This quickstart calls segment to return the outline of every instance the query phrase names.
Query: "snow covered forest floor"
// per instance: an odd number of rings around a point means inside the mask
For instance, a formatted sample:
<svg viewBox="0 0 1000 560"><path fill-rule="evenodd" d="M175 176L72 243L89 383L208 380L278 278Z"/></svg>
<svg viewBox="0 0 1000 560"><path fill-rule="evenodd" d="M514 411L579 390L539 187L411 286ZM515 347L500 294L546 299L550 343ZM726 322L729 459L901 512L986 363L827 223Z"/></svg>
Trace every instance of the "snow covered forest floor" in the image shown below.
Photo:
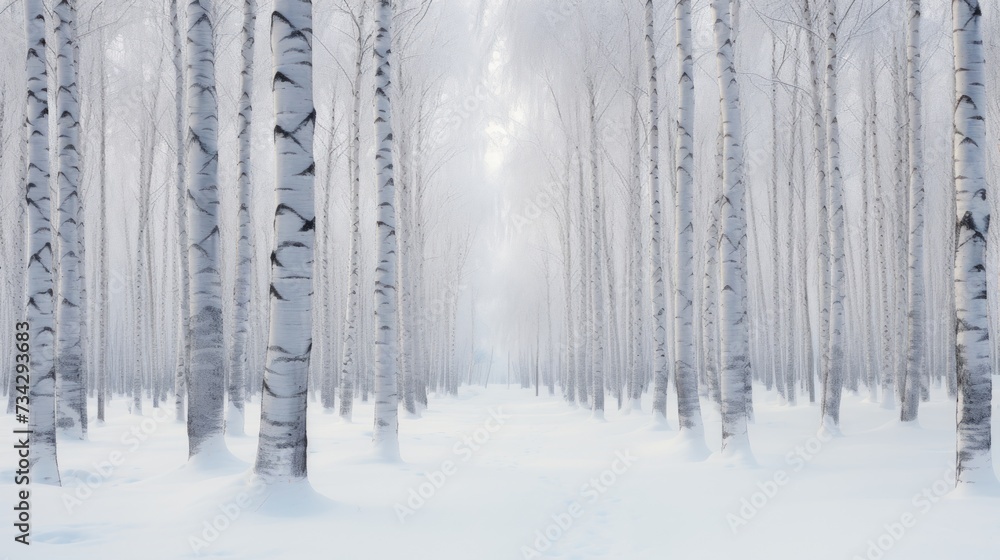
<svg viewBox="0 0 1000 560"><path fill-rule="evenodd" d="M897 413L845 393L842 437L825 442L816 437L817 407L780 405L769 395L756 400L756 422L750 427L757 468L732 468L715 457L693 461L696 452L673 440L676 431L653 430L649 413L625 415L609 405L607 423L591 420L587 409L567 409L560 396L535 398L532 390L494 386L487 389L463 387L458 398L439 397L421 417L400 422L401 465L372 462L370 422L345 423L310 406L309 484L280 495L260 496L249 475L257 443L259 400L248 403L247 436L226 438L235 459L216 458L198 466L187 465L184 424L175 422L172 410L147 408L143 418L128 415L126 399L113 400L106 425L92 425L87 442L62 441L59 458L64 487L33 487L33 547L15 550L9 523L0 556L30 559L274 559L278 558L409 559L710 559L729 558L780 559L982 559L999 557L1000 508L996 499L953 496L955 402L936 389L922 408L919 428L900 426ZM718 450L720 434L718 411L705 400L706 444ZM5 466L0 493L14 495L12 469ZM370 403L358 403L357 418L371 418ZM14 417L0 416L0 430L10 431Z"/></svg>

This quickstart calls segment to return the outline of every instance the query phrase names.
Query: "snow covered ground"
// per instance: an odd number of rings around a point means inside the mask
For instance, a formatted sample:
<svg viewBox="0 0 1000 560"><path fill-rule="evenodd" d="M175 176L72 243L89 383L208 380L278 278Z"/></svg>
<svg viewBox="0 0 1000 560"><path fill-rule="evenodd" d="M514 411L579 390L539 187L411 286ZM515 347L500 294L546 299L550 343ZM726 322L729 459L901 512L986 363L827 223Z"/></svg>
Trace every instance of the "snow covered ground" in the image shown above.
<svg viewBox="0 0 1000 560"><path fill-rule="evenodd" d="M751 438L758 467L733 468L714 457L692 462L695 450L673 439L677 432L653 430L650 415L609 411L606 422L593 421L586 410L570 409L557 397L535 398L532 390L464 388L458 398L435 398L421 419L403 419L400 430L402 464L379 464L369 460L371 405L358 404L354 423L346 425L314 404L310 416L310 488L289 488L268 497L247 476L255 453L259 406L249 405L247 436L227 439L236 460L187 467L185 431L169 410L157 415L148 402L144 418L129 416L124 399L112 402L107 425L91 425L89 442L60 442L59 457L63 488L32 486L32 546L13 543L12 511L7 507L0 557L49 560L210 558L215 559L595 559L929 559L984 560L1000 558L1000 498L960 498L948 495L954 456L954 406L939 390L921 409L920 428L904 428L894 421L896 414L845 394L842 438L826 441L817 438L818 408L807 405L789 407L759 398ZM5 446L0 488L4 503L14 502L13 449ZM718 414L705 404L708 446L716 450L720 439ZM14 419L1 416L0 430L10 435Z"/></svg>

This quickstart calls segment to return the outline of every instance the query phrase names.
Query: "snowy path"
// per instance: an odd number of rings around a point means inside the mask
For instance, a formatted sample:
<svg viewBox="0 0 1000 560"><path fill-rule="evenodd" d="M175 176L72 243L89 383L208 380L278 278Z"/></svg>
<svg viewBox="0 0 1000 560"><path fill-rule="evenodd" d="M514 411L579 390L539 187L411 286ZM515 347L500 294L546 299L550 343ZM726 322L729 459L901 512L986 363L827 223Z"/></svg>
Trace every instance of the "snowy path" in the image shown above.
<svg viewBox="0 0 1000 560"><path fill-rule="evenodd" d="M953 406L940 395L921 409L921 429L901 428L893 422L894 414L846 395L843 438L825 443L815 438L818 410L809 406L787 407L759 401L751 436L759 467L735 470L714 459L690 463L687 450L670 441L675 431L652 431L649 415L608 413L608 422L592 421L585 410L570 410L558 398L534 398L532 391L500 388L464 389L459 399L437 398L421 419L403 419L400 436L404 465L376 464L367 459L370 405L357 407L355 424L344 424L314 407L310 419L310 482L320 496L294 496L262 506L246 479L257 441L253 436L228 439L231 450L242 461L210 472L179 468L186 460L185 430L168 415L158 422L150 411L144 420L127 416L123 400L113 403L111 424L92 427L90 442L60 444L64 489L33 487L31 548L12 543L12 526L6 521L0 557L53 560L72 559L282 558L513 560L524 558L568 559L718 559L736 557L759 559L984 559L1000 558L1000 500L939 499L950 486L944 479L953 459ZM717 415L706 405L707 442L713 450L719 443ZM9 452L0 475L3 495L14 496ZM248 433L255 434L257 408L250 406ZM9 434L13 421L4 415L0 428Z"/></svg>

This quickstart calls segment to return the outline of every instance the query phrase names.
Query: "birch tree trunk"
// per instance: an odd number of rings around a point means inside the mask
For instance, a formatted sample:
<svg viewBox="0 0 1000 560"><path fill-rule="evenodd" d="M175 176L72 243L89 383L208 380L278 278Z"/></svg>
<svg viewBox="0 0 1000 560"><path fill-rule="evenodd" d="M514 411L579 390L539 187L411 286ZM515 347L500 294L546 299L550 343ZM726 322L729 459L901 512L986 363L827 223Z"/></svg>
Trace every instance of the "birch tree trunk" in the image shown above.
<svg viewBox="0 0 1000 560"><path fill-rule="evenodd" d="M787 259L782 262L779 244L779 234L778 201L780 197L779 190L779 166L778 155L781 151L778 133L778 85L780 69L777 59L777 39L773 38L771 48L771 74L772 78L770 95L772 156L771 161L771 178L769 188L769 204L770 238L772 255L771 264L772 270L771 303L773 311L764 313L765 321L770 330L770 339L771 351L767 366L770 373L769 379L774 382L781 401L786 402L786 385L783 378L785 371L783 366L787 359L785 354L789 349L782 334L787 331L788 319L784 313L785 307L779 287L782 283L780 274L782 263L790 259L790 250Z"/></svg>
<svg viewBox="0 0 1000 560"><path fill-rule="evenodd" d="M399 456L398 439L398 403L397 378L399 348L397 333L398 294L397 285L398 247L396 233L396 223L391 92L392 23L393 11L391 0L375 0L375 40L373 49L375 61L375 173L377 188L377 261L375 275L375 397L376 401L373 440L377 453L384 459L397 460Z"/></svg>
<svg viewBox="0 0 1000 560"><path fill-rule="evenodd" d="M659 170L659 97L657 85L656 34L655 18L653 0L646 0L645 5L646 34L644 39L648 63L647 68L649 80L649 124L649 171L648 184L650 201L651 223L651 287L654 341L653 366L654 370L653 407L654 417L657 423L666 425L666 413L668 376L666 350L667 340L666 326L667 320L665 305L666 298L662 251L662 211Z"/></svg>
<svg viewBox="0 0 1000 560"><path fill-rule="evenodd" d="M724 456L741 463L754 463L747 431L748 339L749 341L745 278L745 245L747 238L744 199L742 132L739 95L730 20L730 0L713 0L713 16L715 28L719 84L723 110L723 193L720 213L722 229L719 242L721 291L719 306L721 338L722 451Z"/></svg>
<svg viewBox="0 0 1000 560"><path fill-rule="evenodd" d="M908 220L909 196L906 173L907 163L907 137L908 121L905 96L905 76L901 69L902 64L899 56L898 49L894 47L891 79L893 84L895 129L894 146L894 175L895 195L894 206L899 213L895 217L894 223L901 225L895 228L895 261L893 269L895 274L897 287L894 299L894 308L893 319L895 335L894 341L892 386L893 394L892 401L883 400L883 408L890 408L895 405L896 400L902 400L900 388L905 377L906 359L906 346L908 322L906 318L908 298L908 282L907 269L909 250Z"/></svg>
<svg viewBox="0 0 1000 560"><path fill-rule="evenodd" d="M789 143L790 147L787 169L788 218L786 233L787 257L784 262L782 277L789 283L785 313L789 323L785 331L785 339L789 354L784 379L786 384L785 395L787 404L794 406L797 401L796 373L810 368L804 366L810 363L806 350L811 344L811 333L807 306L802 305L803 315L799 315L799 304L804 298L801 294L808 290L806 257L807 233L796 227L796 217L803 223L807 222L806 204L801 184L796 188L796 178L797 161L803 157L801 129L800 76L797 56L793 55L793 88L791 94L793 110ZM795 47L799 44L800 31L795 31ZM808 338L800 333L809 333ZM799 337L793 340L793 333ZM792 271L798 266L797 273Z"/></svg>
<svg viewBox="0 0 1000 560"><path fill-rule="evenodd" d="M845 309L845 246L843 188L840 166L840 145L837 100L837 83L838 71L837 36L839 21L837 17L836 0L827 0L828 17L827 22L827 70L826 95L829 198L829 228L830 246L829 293L830 323L828 347L828 357L824 371L822 411L822 424L825 429L834 434L839 431L840 404L844 379L844 329L846 324Z"/></svg>
<svg viewBox="0 0 1000 560"><path fill-rule="evenodd" d="M576 403L576 382L577 374L575 329L577 325L574 321L573 304L574 297L573 288L573 250L571 241L573 228L571 191L572 183L570 178L572 158L572 149L567 141L566 152L566 158L563 177L564 189L563 203L564 207L562 224L561 239L563 262L563 284L565 301L564 314L565 318L564 345L566 367L564 385L566 399L571 405ZM582 215L577 218L582 220Z"/></svg>
<svg viewBox="0 0 1000 560"><path fill-rule="evenodd" d="M24 352L30 355L28 372L29 379L27 400L30 404L30 418L26 427L31 430L30 464L33 482L60 486L55 429L56 395L56 378L54 362L54 339L55 325L53 313L53 228L51 222L51 204L49 192L49 170L50 166L45 6L42 0L25 0L27 59L27 90L26 123L28 144L26 202L27 219L26 324L17 325L17 333L28 333L31 337L23 342ZM22 337L16 336L18 353L22 353Z"/></svg>
<svg viewBox="0 0 1000 560"><path fill-rule="evenodd" d="M691 0L680 0L676 3L675 12L677 41L679 106L677 115L676 172L676 223L674 323L676 345L675 352L675 372L678 406L679 428L683 431L687 430L696 438L703 438L703 430L697 380L695 369L696 359L694 341L694 231L693 216L694 194L694 145L693 138L695 101L691 22Z"/></svg>
<svg viewBox="0 0 1000 560"><path fill-rule="evenodd" d="M252 184L251 179L252 121L253 112L252 103L256 9L256 0L245 0L242 34L243 42L242 47L241 96L239 102L238 133L238 173L239 207L238 213L239 235L237 254L237 265L235 279L235 312L230 373L228 381L228 405L226 423L227 432L236 435L244 434L244 418L245 382L247 374L247 357L249 329L249 311L253 253L251 215Z"/></svg>
<svg viewBox="0 0 1000 560"><path fill-rule="evenodd" d="M271 258L270 313L270 333L262 391L260 436L254 472L267 481L303 479L307 476L306 412L308 397L308 380L312 341L312 306L315 229L313 136L316 116L313 104L312 35L312 0L276 0L271 18L271 41L274 70L273 88L276 122L274 132L276 160L276 197L274 247Z"/></svg>
<svg viewBox="0 0 1000 560"><path fill-rule="evenodd" d="M829 305L830 299L830 256L828 192L827 165L827 140L822 112L821 82L818 69L819 54L816 45L813 18L811 7L814 0L804 0L804 20L807 28L806 43L808 47L810 76L812 84L811 93L813 115L814 163L817 191L814 198L818 204L818 238L819 318L819 370L824 379L829 363L829 339L831 316ZM808 375L815 376L814 369Z"/></svg>
<svg viewBox="0 0 1000 560"><path fill-rule="evenodd" d="M954 158L957 208L955 286L957 341L956 345L958 390L957 481L959 488L974 491L996 485L991 456L991 432L992 368L990 352L987 280L987 245L991 202L987 199L985 111L986 107L985 66L981 28L982 14L978 0L953 0L954 58L956 95Z"/></svg>
<svg viewBox="0 0 1000 560"><path fill-rule="evenodd" d="M877 226L878 271L877 282L880 288L879 300L881 313L878 321L881 332L881 353L878 365L880 389L880 404L882 408L891 409L895 407L893 364L892 358L891 301L889 294L889 284L891 276L889 265L889 230L886 223L887 215L884 189L880 188L881 182L881 170L878 139L878 109L876 80L873 71L870 90L871 118L870 128L873 165L873 181L876 186L875 205L875 218Z"/></svg>
<svg viewBox="0 0 1000 560"><path fill-rule="evenodd" d="M587 83L588 107L589 116L591 189L591 239L592 257L590 261L590 285L592 317L591 327L592 343L592 414L595 419L604 419L605 378L604 369L605 361L605 339L604 326L605 314L603 292L603 270L605 263L602 254L601 236L603 221L603 208L601 204L600 181L598 166L599 151L597 127L596 92L592 81L588 76Z"/></svg>
<svg viewBox="0 0 1000 560"><path fill-rule="evenodd" d="M58 365L56 382L58 426L66 435L75 439L85 439L87 426L86 393L82 376L84 352L81 337L82 317L81 280L83 262L79 253L80 243L80 155L78 149L80 142L80 132L76 53L75 0L59 0L55 6L57 50L58 177L59 200L58 217L59 282L56 303L56 341L55 354Z"/></svg>
<svg viewBox="0 0 1000 560"><path fill-rule="evenodd" d="M170 15L173 34L173 47L175 78L176 186L177 219L180 268L179 275L180 295L180 338L177 349L175 380L175 404L176 418L178 422L186 421L186 403L188 384L190 376L191 341L190 332L190 279L188 226L187 199L186 139L185 106L184 92L185 88L184 51L181 34L181 25L178 5L181 0L171 0L170 5Z"/></svg>
<svg viewBox="0 0 1000 560"><path fill-rule="evenodd" d="M642 365L644 361L644 317L647 311L644 297L649 288L644 285L645 271L644 265L643 225L641 220L634 220L631 227L630 238L632 249L629 260L630 279L629 288L631 296L629 303L629 353L627 369L627 404L624 413L628 414L632 410L641 411L641 397L643 390L644 371ZM630 205L634 216L641 216L643 208L642 199L643 194L641 137L642 133L641 112L638 94L632 100L631 123L631 174ZM641 88L637 78L637 91Z"/></svg>
<svg viewBox="0 0 1000 560"><path fill-rule="evenodd" d="M132 414L142 415L143 389L151 378L150 374L153 358L151 339L152 318L150 311L152 307L152 297L149 279L149 251L148 236L150 216L153 160L155 147L155 131L150 119L143 119L140 130L139 193L139 211L136 239L135 263L133 281L135 318L134 323L135 366L133 372L132 399ZM150 114L155 114L155 101L154 108Z"/></svg>
<svg viewBox="0 0 1000 560"><path fill-rule="evenodd" d="M586 205L586 190L584 182L583 157L578 145L574 152L577 170L577 198L579 219L577 221L578 247L580 252L578 281L580 300L579 306L580 316L576 322L582 326L575 330L577 335L579 355L576 382L578 403L582 406L589 407L590 397L589 373L592 367L590 348L593 342L591 338L587 336L592 319L591 295L587 285L587 278L591 257L591 251L589 247L586 223L588 212Z"/></svg>
<svg viewBox="0 0 1000 560"><path fill-rule="evenodd" d="M191 350L187 428L189 443L189 457L193 459L202 453L225 449L223 412L225 347L224 348L220 266L219 194L218 173L218 103L216 91L213 11L212 0L191 0L187 7L188 27L187 35L188 131L187 144L188 172L188 196L190 288L190 328Z"/></svg>
<svg viewBox="0 0 1000 560"><path fill-rule="evenodd" d="M878 370L879 356L877 350L877 344L879 328L877 317L880 298L876 292L878 283L875 273L874 259L871 249L874 244L872 234L878 226L877 221L873 227L870 221L870 201L872 193L879 184L877 173L873 178L869 172L869 163L874 161L869 152L874 149L871 142L872 136L869 126L876 126L876 118L871 114L866 95L862 100L862 201L863 283L863 304L860 308L867 331L860 343L864 345L865 353L865 380L869 394L868 402L878 402ZM873 69L867 87L874 90L876 82Z"/></svg>
<svg viewBox="0 0 1000 560"><path fill-rule="evenodd" d="M907 95L910 126L909 159L910 166L909 179L910 204L909 211L908 314L907 366L903 383L900 421L914 423L917 419L921 385L925 367L924 290L923 258L924 204L923 159L920 65L920 29L921 13L920 0L908 0L907 83Z"/></svg>
<svg viewBox="0 0 1000 560"><path fill-rule="evenodd" d="M350 275L342 362L339 415L345 420L351 420L353 407L354 389L353 381L358 372L357 349L359 344L357 324L360 312L361 298L360 269L361 265L360 202L360 157L361 141L360 132L361 82L363 75L363 58L365 54L365 16L367 9L367 3L362 3L356 26L357 37L355 59L355 70L352 94L352 110L350 139L351 143L349 160L351 188L351 230L349 274Z"/></svg>
<svg viewBox="0 0 1000 560"><path fill-rule="evenodd" d="M110 291L109 286L110 272L108 252L109 247L107 209L107 134L101 132L99 144L100 220L99 259L100 274L99 297L100 308L97 341L97 370L96 374L97 412L98 423L103 423L105 419L108 371L110 365L108 343L108 335L110 304ZM105 132L107 125L107 102L106 97L108 90L104 59L103 55L99 60L100 83L101 87L100 116L101 130ZM103 52L106 46L105 31L100 30L100 46ZM181 144L177 146L179 152Z"/></svg>

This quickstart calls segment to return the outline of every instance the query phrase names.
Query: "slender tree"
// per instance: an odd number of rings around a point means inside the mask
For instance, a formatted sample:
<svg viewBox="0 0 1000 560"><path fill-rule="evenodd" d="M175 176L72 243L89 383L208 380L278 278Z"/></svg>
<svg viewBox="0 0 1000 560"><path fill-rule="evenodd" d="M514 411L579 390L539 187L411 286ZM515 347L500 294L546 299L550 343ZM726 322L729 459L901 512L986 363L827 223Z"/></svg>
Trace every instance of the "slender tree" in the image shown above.
<svg viewBox="0 0 1000 560"><path fill-rule="evenodd" d="M702 437L702 423L695 364L696 360L694 341L694 229L693 216L694 194L694 144L693 139L695 99L690 0L678 0L675 9L677 44L679 93L680 97L676 125L676 211L675 284L674 301L675 371L678 400L679 426L681 430L688 430L697 438Z"/></svg>
<svg viewBox="0 0 1000 560"><path fill-rule="evenodd" d="M649 136L649 168L648 185L650 201L651 223L651 287L653 322L653 377L654 381L653 394L653 412L657 422L666 424L667 389L668 375L666 349L667 341L667 312L665 306L666 296L663 266L662 235L662 211L659 170L659 97L657 85L658 68L656 56L656 31L654 5L654 0L645 0L645 18L646 30L644 42L648 61L647 68L649 83L648 95L649 99L648 118Z"/></svg>
<svg viewBox="0 0 1000 560"><path fill-rule="evenodd" d="M356 17L352 14L355 30L355 48L354 73L352 85L352 106L350 130L350 156L349 160L351 189L351 231L348 296L341 367L340 405L339 414L344 420L350 420L352 416L354 393L354 380L358 373L359 360L358 347L358 325L361 309L361 246L360 205L361 171L360 162L361 140L361 109L363 66L364 59L368 46L368 34L365 22L365 17L368 9L367 2L362 2Z"/></svg>
<svg viewBox="0 0 1000 560"><path fill-rule="evenodd" d="M99 246L99 300L100 308L98 316L96 390L97 394L97 420L104 423L106 409L108 370L110 365L108 343L108 336L110 305L110 265L108 255L109 244L107 210L107 134L101 134L99 144L100 233ZM100 56L98 65L100 77L100 116L101 130L107 130L107 77L105 69L105 56ZM105 31L101 29L99 37L101 51L104 52L106 41Z"/></svg>
<svg viewBox="0 0 1000 560"><path fill-rule="evenodd" d="M252 184L251 177L252 117L253 113L252 102L256 9L256 0L246 0L244 4L241 82L241 96L239 101L238 138L239 162L238 166L239 206L238 214L239 236L237 251L237 266L235 280L235 314L233 330L233 343L228 384L228 406L226 426L228 433L243 435L245 389L248 363L247 359L252 266L253 255L251 215Z"/></svg>
<svg viewBox="0 0 1000 560"><path fill-rule="evenodd" d="M313 135L316 115L313 104L312 37L312 0L276 0L271 19L271 39L274 70L273 87L276 122L274 133L276 157L276 197L274 249L271 254L270 333L262 392L261 427L255 472L263 478L301 479L306 477L306 415L309 365L312 343L311 339L314 246L315 236Z"/></svg>
<svg viewBox="0 0 1000 560"><path fill-rule="evenodd" d="M586 82L589 122L589 132L591 195L590 199L591 207L591 243L592 257L590 261L591 267L589 272L592 321L590 325L592 340L590 357L592 374L592 414L595 419L604 419L605 375L605 348L606 344L604 328L605 314L603 277L605 263L602 257L602 246L603 212L599 168L599 156L600 148L597 129L599 125L597 114L595 85L588 75Z"/></svg>
<svg viewBox="0 0 1000 560"><path fill-rule="evenodd" d="M909 211L908 318L907 366L904 375L901 408L901 419L904 423L917 421L921 385L925 367L924 290L924 199L922 121L920 65L920 33L921 11L920 0L908 0L907 79L907 95L910 126L909 131L909 178L910 206Z"/></svg>
<svg viewBox="0 0 1000 560"><path fill-rule="evenodd" d="M187 198L186 137L184 48L182 38L179 4L182 0L170 0L170 16L173 41L172 50L175 75L175 117L176 195L179 266L178 280L180 307L179 329L180 338L176 350L177 354L175 377L175 405L177 422L186 422L186 401L190 368L191 348L190 325L190 281Z"/></svg>
<svg viewBox="0 0 1000 560"><path fill-rule="evenodd" d="M21 343L30 357L28 370L29 384L26 402L30 403L30 419L27 427L31 430L31 481L59 486L55 425L56 395L56 376L53 356L55 325L53 310L53 228L51 222L51 201L49 193L50 161L49 138L48 77L46 61L46 29L45 8L42 0L25 0L27 52L27 95L26 120L28 149L26 182L27 227L26 314L24 328L16 330L30 335L27 341L17 335L19 353ZM24 397L24 390L17 390Z"/></svg>
<svg viewBox="0 0 1000 560"><path fill-rule="evenodd" d="M819 368L825 379L829 355L830 303L830 253L827 169L827 138L825 132L826 124L823 119L822 92L822 84L818 68L819 56L815 29L819 27L813 21L812 4L817 0L803 0L803 14L807 31L805 39L808 50L808 62L811 82L812 122L814 145L813 162L816 175L816 194L810 197L818 202L818 220L819 312ZM812 387L816 365L814 363L808 372L810 388ZM811 403L813 394L810 390Z"/></svg>
<svg viewBox="0 0 1000 560"><path fill-rule="evenodd" d="M845 306L846 273L845 268L845 223L843 199L843 182L840 167L840 139L837 102L838 56L837 36L839 27L836 0L827 0L827 75L826 86L828 193L830 251L829 256L829 291L826 295L829 301L830 321L827 357L824 361L823 378L822 426L831 433L839 433L840 406L844 377L845 352L844 347L846 319Z"/></svg>
<svg viewBox="0 0 1000 560"><path fill-rule="evenodd" d="M79 150L80 136L75 17L75 0L59 0L55 6L57 53L58 175L59 196L58 217L59 284L56 300L56 341L58 425L63 432L76 439L84 439L86 435L87 419L85 380L82 376L84 352L81 336L83 302L81 298L83 264L80 254L80 157Z"/></svg>
<svg viewBox="0 0 1000 560"><path fill-rule="evenodd" d="M218 101L216 92L213 0L190 0L187 9L188 24L187 35L188 132L187 137L188 199L190 286L190 327L188 335L191 339L190 376L188 387L189 405L187 424L190 457L195 458L202 453L225 448L223 407L225 348L223 342L223 320L221 295L218 160Z"/></svg>
<svg viewBox="0 0 1000 560"><path fill-rule="evenodd" d="M383 459L394 460L398 458L398 395L396 378L398 366L397 308L398 304L397 277L398 256L396 230L396 193L393 164L393 133L391 95L392 21L394 8L391 0L375 0L375 38L373 51L375 60L375 172L377 188L377 260L375 279L376 352L375 357L375 417L373 439L377 451Z"/></svg>
<svg viewBox="0 0 1000 560"><path fill-rule="evenodd" d="M747 431L748 410L747 405L749 331L746 305L745 266L746 223L744 197L742 130L739 95L730 18L730 0L713 0L719 86L721 91L723 132L723 194L720 212L721 228L719 240L721 292L719 307L721 340L722 450L724 455L741 462L754 462Z"/></svg>
<svg viewBox="0 0 1000 560"><path fill-rule="evenodd" d="M957 205L955 287L957 341L956 345L958 390L957 429L957 483L960 488L975 490L996 484L991 455L991 429L992 367L990 355L987 278L987 245L990 214L986 176L986 143L985 113L986 109L985 66L981 27L982 12L978 0L953 0L953 37L956 97L954 121L954 163Z"/></svg>

